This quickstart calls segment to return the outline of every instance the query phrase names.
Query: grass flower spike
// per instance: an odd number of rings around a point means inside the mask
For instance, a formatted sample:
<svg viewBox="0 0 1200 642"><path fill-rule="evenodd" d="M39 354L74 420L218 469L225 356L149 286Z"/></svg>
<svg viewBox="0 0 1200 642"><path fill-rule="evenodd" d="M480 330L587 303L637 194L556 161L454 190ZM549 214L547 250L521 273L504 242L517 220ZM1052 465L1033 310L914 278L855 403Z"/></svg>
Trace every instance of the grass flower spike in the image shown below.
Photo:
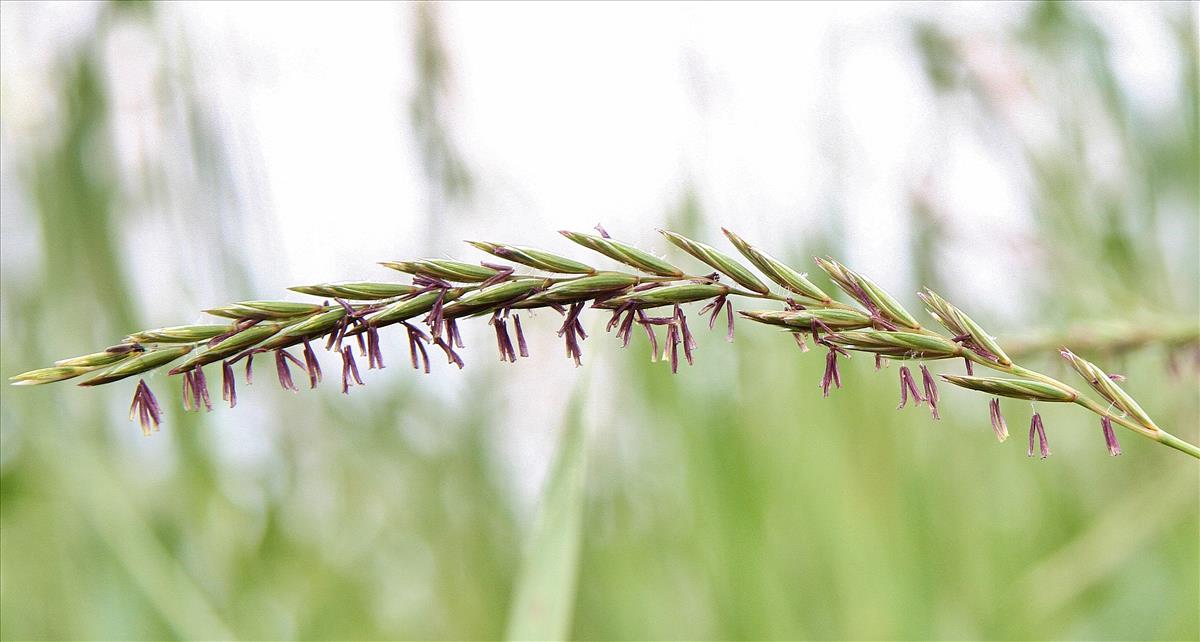
<svg viewBox="0 0 1200 642"><path fill-rule="evenodd" d="M917 295L947 335L925 326L896 299L866 276L831 258L816 258L817 265L849 300L837 301L805 276L727 229L723 233L749 266L717 248L662 229L664 239L705 266L694 275L653 253L618 240L598 225L597 234L563 231L567 239L621 265L610 269L537 248L490 241L469 242L491 258L513 264L433 259L381 262L384 267L409 275L410 282L350 281L292 287L292 291L322 299L311 302L255 300L215 307L207 311L222 322L135 331L115 346L10 377L15 386L41 385L91 375L80 386L105 385L175 364L167 374L183 376L184 408L212 410L203 366L220 362L223 400L232 408L238 403L234 366L244 359L246 383L251 383L253 357L272 352L280 387L298 393L292 365L307 375L309 388L316 388L323 376L315 345L335 354L341 361L341 392L364 383L354 352L355 347L371 371L385 367L380 333L392 326L403 326L413 369L428 374L432 368L428 346L440 348L450 366L464 367L459 322L486 316L494 332L499 360L509 364L531 355L520 311L545 309L560 314L558 330L567 358L580 367L587 333L583 320L588 309L610 313L605 329L628 347L641 326L653 361L665 360L673 373L695 362L697 346L685 306L697 304L711 331L724 316L726 340L733 341L735 316L791 334L803 352L812 344L825 348L825 369L819 384L823 397L843 384L838 360L857 352L872 355L878 370L888 361L915 362L921 373L920 387L908 365L900 366L900 405L927 405L935 420L943 410L932 362L962 359L966 375L943 373L941 379L957 387L989 395L989 417L996 438L1003 443L1009 435L999 398L1073 404L1099 416L1107 451L1120 455L1115 425L1200 459L1200 448L1163 430L1119 383L1123 380L1063 347L1060 354L1102 401L1097 401L1067 383L1015 363L1003 346L963 311L930 289ZM138 380L130 413L148 435L161 424L162 411L145 381ZM1050 456L1043 418L1035 411L1030 420L1028 455ZM772 309L733 310L735 299L778 305ZM1200 333L1194 329L1184 337L1172 335L1172 345L1200 344ZM974 366L990 369L1000 376L976 376Z"/></svg>

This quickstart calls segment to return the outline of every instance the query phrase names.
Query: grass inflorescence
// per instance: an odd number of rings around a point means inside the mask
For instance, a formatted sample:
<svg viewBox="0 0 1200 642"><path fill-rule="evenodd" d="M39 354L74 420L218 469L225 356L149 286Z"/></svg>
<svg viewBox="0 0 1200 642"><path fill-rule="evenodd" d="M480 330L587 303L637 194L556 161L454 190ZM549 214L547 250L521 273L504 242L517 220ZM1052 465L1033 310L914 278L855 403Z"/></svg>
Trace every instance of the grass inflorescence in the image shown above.
<svg viewBox="0 0 1200 642"><path fill-rule="evenodd" d="M81 386L104 385L174 364L168 374L183 376L184 403L188 410L212 409L203 367L220 362L223 400L236 406L236 365L244 365L244 378L250 382L254 357L269 352L281 387L297 391L292 365L307 375L309 388L318 386L323 374L313 345L339 355L342 392L364 383L357 359L365 357L367 369L384 368L379 330L399 325L406 334L412 368L428 373L431 369L430 347L440 350L450 365L464 367L459 320L488 316L501 362L530 356L520 314L531 309L551 309L563 316L558 331L568 357L581 366L587 333L580 318L586 308L609 311L607 327L627 346L635 334L645 333L652 360L663 359L677 373L681 360L693 364L696 342L682 305L702 302L709 329L722 322L732 342L736 316L787 331L805 352L811 344L826 351L826 369L820 383L824 396L842 385L838 361L854 352L873 354L877 368L886 360L920 362L920 387L908 366L899 368L901 404L927 405L934 419L938 419L938 383L925 362L962 359L967 374L942 374L941 381L993 396L988 409L997 439L1004 441L1009 433L998 402L1000 397L1050 403L1074 403L1099 416L1106 447L1113 456L1121 453L1113 424L1200 458L1200 449L1164 431L1119 384L1120 379L1063 347L1059 353L1103 402L1059 380L1015 363L1001 344L968 315L930 289L918 295L945 333L926 327L897 300L869 278L831 258L816 258L816 263L851 302L837 301L802 274L725 229L725 237L766 280L729 254L676 233L659 230L668 241L715 271L692 275L654 254L614 239L598 225L596 234L561 232L567 238L635 271L605 270L537 248L481 241L469 243L492 256L538 272L520 274L513 265L436 259L381 262L384 266L411 276L411 283L360 281L297 286L292 291L325 299L321 302L245 301L205 311L228 323L186 325L135 332L110 348L11 377L15 385L45 384L92 374ZM131 412L147 435L158 428L162 413L145 380L138 381ZM1031 417L1028 454L1050 455L1044 423L1035 409ZM779 304L781 309L734 311L734 298ZM974 364L1006 376L975 376ZM1174 334L1171 343L1196 342L1200 337Z"/></svg>

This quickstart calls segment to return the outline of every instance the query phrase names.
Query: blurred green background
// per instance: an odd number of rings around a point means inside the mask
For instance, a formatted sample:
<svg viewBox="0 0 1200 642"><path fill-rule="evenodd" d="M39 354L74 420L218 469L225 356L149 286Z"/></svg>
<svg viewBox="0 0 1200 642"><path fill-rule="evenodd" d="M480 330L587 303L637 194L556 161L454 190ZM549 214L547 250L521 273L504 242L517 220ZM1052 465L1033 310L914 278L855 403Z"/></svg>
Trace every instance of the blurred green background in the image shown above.
<svg viewBox="0 0 1200 642"><path fill-rule="evenodd" d="M592 317L582 370L567 367L552 336L536 340L533 357L505 370L482 333L467 349L468 369L423 379L402 368L400 340L392 340L387 375L344 399L330 385L295 397L265 384L242 390L240 407L199 416L181 411L177 385L160 374L149 380L168 409L163 431L146 440L123 417L133 384L81 391L68 385L0 389L0 638L254 638L909 639L1199 639L1200 632L1200 465L1179 453L1122 432L1123 457L1107 457L1098 424L1078 409L1043 408L1055 456L1044 462L1024 457L1025 403L1004 403L1014 440L996 445L981 396L947 391L940 423L918 410L895 411L895 369L876 374L866 358L845 365L845 388L822 400L817 387L824 361L771 330L740 324L735 345L704 333L697 365L676 375L646 360L642 342L623 352ZM1021 233L985 248L947 232L976 222L923 187L952 171L953 158L914 171L901 234L888 232L891 251L911 282L942 288L1004 338L1055 332L1070 344L1075 323L1120 320L1151 326L1165 318L1198 324L1200 185L1196 5L1143 5L1138 15L1171 36L1157 43L1172 102L1138 99L1123 85L1110 31L1084 5L1022 4L978 39L930 9L888 20L920 72L933 121L1003 150L996 157L1021 177ZM262 257L294 221L253 201L236 158L256 153L227 139L173 4L91 4L49 34L30 8L4 4L3 213L2 369L5 377L110 343L136 328L187 322L212 302L274 296L279 276ZM397 5L395 29L408 84L392 114L410 146L422 208L394 256L363 256L318 279L375 278L373 260L454 251L454 237L503 231L502 242L550 238L557 220L532 220L488 207L494 168L473 167L470 137L455 133L454 87L478 80L454 75L455 25L437 5ZM702 171L656 211L634 213L639 235L661 225L715 244L720 225L769 231L754 241L801 267L816 252L862 253L836 177L822 185L816 222L800 233L711 202ZM1151 347L1122 354L1083 352L1129 377L1129 388L1161 424L1192 443L1200 439L1200 395L1190 348ZM141 143L174 155L142 154L135 163L117 142L131 91L111 69L138 63L150 69L144 95L157 105ZM960 279L962 266L986 250L1021 273L998 294ZM855 164L855 147L825 140L833 173ZM1029 364L1066 378L1052 351L1033 350ZM112 42L132 37L154 55L145 63ZM355 257L332 236L325 247ZM21 48L55 44L45 56Z"/></svg>

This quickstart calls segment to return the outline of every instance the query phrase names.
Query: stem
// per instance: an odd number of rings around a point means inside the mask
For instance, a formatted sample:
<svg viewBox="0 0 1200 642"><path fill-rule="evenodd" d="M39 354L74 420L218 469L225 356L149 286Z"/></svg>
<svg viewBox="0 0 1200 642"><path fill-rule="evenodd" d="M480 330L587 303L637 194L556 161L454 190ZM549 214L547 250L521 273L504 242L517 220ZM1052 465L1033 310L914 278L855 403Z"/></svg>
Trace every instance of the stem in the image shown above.
<svg viewBox="0 0 1200 642"><path fill-rule="evenodd" d="M1178 438L1171 434L1160 430L1155 439L1159 442L1170 447L1178 450L1195 458L1200 459L1200 447L1197 446Z"/></svg>

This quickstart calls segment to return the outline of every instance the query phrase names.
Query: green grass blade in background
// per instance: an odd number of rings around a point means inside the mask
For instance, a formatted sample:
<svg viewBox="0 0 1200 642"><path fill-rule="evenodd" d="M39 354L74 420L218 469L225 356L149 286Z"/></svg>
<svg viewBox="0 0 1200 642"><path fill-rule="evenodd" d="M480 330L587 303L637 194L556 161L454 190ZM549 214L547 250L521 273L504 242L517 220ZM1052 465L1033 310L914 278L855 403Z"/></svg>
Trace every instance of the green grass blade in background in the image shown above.
<svg viewBox="0 0 1200 642"><path fill-rule="evenodd" d="M565 423L554 466L544 486L540 505L527 542L525 556L519 572L506 637L511 640L538 640L565 639L569 633L574 607L582 537L583 516L585 503L586 447L585 431L582 420L583 395L586 385L581 384L576 389L565 416Z"/></svg>

